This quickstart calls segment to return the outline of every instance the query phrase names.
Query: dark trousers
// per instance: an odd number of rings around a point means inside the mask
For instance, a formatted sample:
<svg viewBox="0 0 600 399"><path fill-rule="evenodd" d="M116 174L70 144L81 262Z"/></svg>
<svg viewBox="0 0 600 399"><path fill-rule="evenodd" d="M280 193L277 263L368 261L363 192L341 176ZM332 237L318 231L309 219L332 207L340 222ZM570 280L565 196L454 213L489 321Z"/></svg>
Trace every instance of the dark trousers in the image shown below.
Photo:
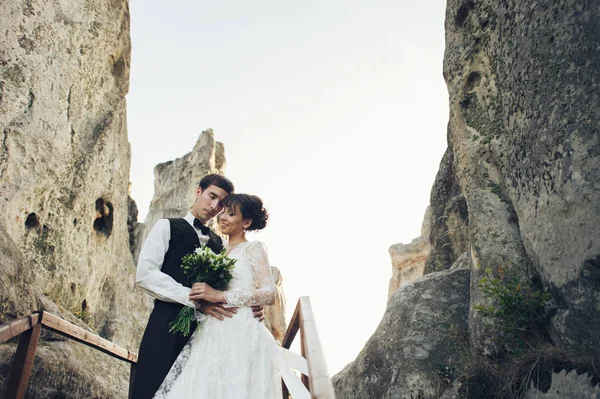
<svg viewBox="0 0 600 399"><path fill-rule="evenodd" d="M155 304L147 325L139 348L137 365L132 394L132 399L152 399L181 351L191 336L185 337L169 332L169 323L175 319L183 307L183 305L155 300ZM197 323L192 323L191 334L194 330Z"/></svg>

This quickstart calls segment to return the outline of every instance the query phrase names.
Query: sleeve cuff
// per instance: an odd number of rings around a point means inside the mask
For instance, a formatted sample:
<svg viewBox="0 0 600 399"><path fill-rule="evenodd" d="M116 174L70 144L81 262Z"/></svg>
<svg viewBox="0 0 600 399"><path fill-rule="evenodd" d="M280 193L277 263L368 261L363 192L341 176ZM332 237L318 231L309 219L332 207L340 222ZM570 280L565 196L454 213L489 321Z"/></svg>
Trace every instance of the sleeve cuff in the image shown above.
<svg viewBox="0 0 600 399"><path fill-rule="evenodd" d="M179 302L184 305L190 307L195 308L195 304L189 299L189 295L191 291L192 290L188 287L182 286L181 289L179 297Z"/></svg>
<svg viewBox="0 0 600 399"><path fill-rule="evenodd" d="M197 309L194 310L194 315L198 323L200 323L203 321L208 317Z"/></svg>

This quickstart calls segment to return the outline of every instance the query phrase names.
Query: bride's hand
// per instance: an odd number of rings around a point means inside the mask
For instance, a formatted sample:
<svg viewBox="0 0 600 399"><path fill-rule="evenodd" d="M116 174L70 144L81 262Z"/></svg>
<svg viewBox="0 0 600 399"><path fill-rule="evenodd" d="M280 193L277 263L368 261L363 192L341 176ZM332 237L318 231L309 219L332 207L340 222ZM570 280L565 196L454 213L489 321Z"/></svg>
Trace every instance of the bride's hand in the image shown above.
<svg viewBox="0 0 600 399"><path fill-rule="evenodd" d="M192 287L189 297L190 300L203 300L214 303L218 303L225 302L225 298L223 292L215 289L205 283L195 283Z"/></svg>

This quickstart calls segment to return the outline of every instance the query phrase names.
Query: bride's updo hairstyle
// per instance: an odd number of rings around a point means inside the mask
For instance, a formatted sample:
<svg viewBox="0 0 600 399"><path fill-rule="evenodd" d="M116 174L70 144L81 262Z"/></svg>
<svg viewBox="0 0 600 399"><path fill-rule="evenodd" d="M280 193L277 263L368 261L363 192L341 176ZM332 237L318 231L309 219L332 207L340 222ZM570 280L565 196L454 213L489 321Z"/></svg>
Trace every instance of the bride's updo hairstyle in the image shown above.
<svg viewBox="0 0 600 399"><path fill-rule="evenodd" d="M247 231L255 231L260 230L266 227L268 218L269 216L267 211L263 206L263 202L258 196L247 194L238 194L234 193L227 196L223 201L223 205L231 209L235 209L240 211L243 219L250 219L252 222Z"/></svg>

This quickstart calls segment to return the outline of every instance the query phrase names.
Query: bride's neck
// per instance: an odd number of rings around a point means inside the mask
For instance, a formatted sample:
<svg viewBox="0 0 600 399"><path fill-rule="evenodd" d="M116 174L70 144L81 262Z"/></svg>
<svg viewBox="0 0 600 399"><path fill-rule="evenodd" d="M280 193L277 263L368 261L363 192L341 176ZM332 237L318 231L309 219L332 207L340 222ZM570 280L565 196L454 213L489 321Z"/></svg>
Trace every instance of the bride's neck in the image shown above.
<svg viewBox="0 0 600 399"><path fill-rule="evenodd" d="M229 240L228 241L229 247L233 247L239 244L239 243L247 241L244 231L240 233L235 235L229 236Z"/></svg>

